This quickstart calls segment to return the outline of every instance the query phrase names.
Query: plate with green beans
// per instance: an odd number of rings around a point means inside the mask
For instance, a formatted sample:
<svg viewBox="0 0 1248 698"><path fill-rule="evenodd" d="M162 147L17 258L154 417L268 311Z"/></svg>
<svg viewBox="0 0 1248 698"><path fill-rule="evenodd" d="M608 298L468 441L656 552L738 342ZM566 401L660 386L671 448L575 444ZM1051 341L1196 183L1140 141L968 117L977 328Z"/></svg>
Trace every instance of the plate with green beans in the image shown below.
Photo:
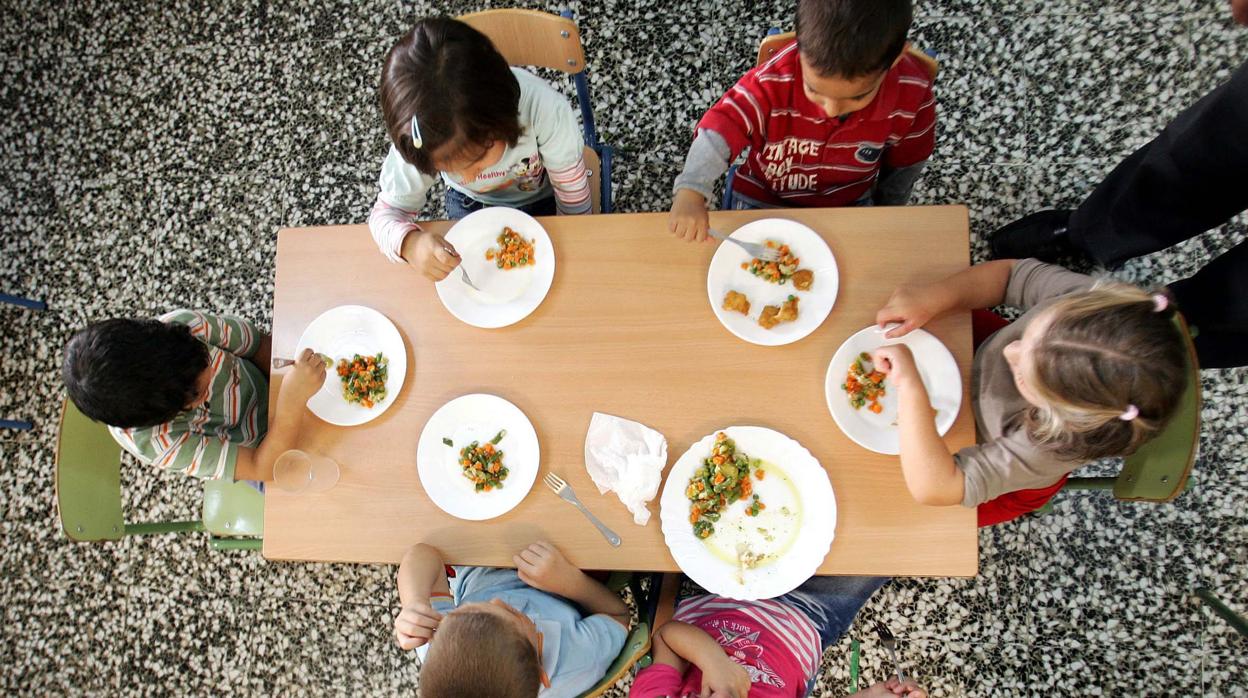
<svg viewBox="0 0 1248 698"><path fill-rule="evenodd" d="M439 508L455 517L468 520L486 520L502 515L520 503L532 488L540 462L540 450L535 429L525 414L512 403L500 397L487 394L467 394L451 400L436 411L425 425L417 446L417 467L421 483L429 497Z"/></svg>

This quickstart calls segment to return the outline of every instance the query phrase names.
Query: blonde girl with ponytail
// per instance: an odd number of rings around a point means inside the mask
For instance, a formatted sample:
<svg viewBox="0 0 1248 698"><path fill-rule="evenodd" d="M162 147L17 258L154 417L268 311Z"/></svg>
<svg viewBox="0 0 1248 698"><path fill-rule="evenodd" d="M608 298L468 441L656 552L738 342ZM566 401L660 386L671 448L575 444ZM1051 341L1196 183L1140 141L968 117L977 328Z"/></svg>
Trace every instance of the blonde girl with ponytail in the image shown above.
<svg viewBox="0 0 1248 698"><path fill-rule="evenodd" d="M978 507L980 526L1003 522L1040 507L1063 485L1070 471L1096 459L1129 455L1160 432L1177 408L1188 379L1185 361L1186 341L1172 317L1177 310L1164 290L1150 292L1125 283L1100 280L1031 259L994 261L978 265L931 285L899 287L876 317L877 324L900 323L887 337L901 336L946 313L1005 305L1024 311L1018 320L996 331L977 347L972 370L972 404L977 426L977 444L951 454L937 432L927 394L908 348L903 345L880 347L873 356L875 367L886 374L899 399L902 467L909 491L922 504Z"/></svg>

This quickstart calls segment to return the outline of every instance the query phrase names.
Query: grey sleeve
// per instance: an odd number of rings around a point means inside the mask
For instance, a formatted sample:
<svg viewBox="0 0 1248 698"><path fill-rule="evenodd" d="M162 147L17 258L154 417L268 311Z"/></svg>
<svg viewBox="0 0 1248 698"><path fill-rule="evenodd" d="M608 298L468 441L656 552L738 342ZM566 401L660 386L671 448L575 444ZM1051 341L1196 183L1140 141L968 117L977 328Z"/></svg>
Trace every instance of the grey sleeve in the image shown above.
<svg viewBox="0 0 1248 698"><path fill-rule="evenodd" d="M1062 476L1078 467L1083 463L1061 460L1031 441L1022 429L1017 429L997 439L961 449L954 456L955 463L964 475L964 491L963 506L974 507L1009 492L1045 487L1054 483Z"/></svg>
<svg viewBox="0 0 1248 698"><path fill-rule="evenodd" d="M728 171L731 151L725 139L715 131L708 129L702 129L698 133L690 148L682 171L677 177L674 184L673 193L681 189L688 189L703 195L709 203L713 197L713 188L716 181Z"/></svg>
<svg viewBox="0 0 1248 698"><path fill-rule="evenodd" d="M925 160L908 166L894 169L888 168L882 170L872 198L875 206L902 206L908 203L914 187L926 164Z"/></svg>
<svg viewBox="0 0 1248 698"><path fill-rule="evenodd" d="M1003 304L1026 311L1045 301L1072 293L1090 290L1095 284L1095 278L1070 271L1060 266L1044 263L1034 259L1024 259L1015 263L1010 273Z"/></svg>

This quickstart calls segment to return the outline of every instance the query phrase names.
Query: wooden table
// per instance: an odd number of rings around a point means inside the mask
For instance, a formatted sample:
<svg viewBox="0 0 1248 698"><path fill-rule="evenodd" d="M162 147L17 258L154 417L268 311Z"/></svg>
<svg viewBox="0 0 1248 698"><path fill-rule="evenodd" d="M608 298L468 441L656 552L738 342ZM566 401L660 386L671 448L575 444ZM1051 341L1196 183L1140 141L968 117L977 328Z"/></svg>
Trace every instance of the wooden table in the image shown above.
<svg viewBox="0 0 1248 698"><path fill-rule="evenodd" d="M961 507L932 508L914 504L905 487L897 458L875 454L852 443L832 421L822 390L828 361L844 339L867 325L898 283L934 281L969 265L968 214L963 206L785 210L783 216L804 222L826 238L838 261L842 280L835 308L820 328L799 343L763 348L740 341L719 324L707 302L706 273L715 245L679 242L666 233L666 213L542 218L556 248L557 264L552 289L537 311L516 325L492 331L459 323L441 304L431 283L405 265L387 262L363 225L279 231L272 355L289 357L307 323L329 307L344 304L370 305L390 318L403 334L410 358L406 383L385 415L361 427L335 427L306 414L299 447L332 457L342 465L341 482L327 493L295 496L270 488L266 496L263 554L270 559L395 563L415 541L434 543L452 563L511 566L511 554L540 537L556 543L575 565L589 569L677 570L661 536L656 496L649 525L639 528L614 494L599 496L584 467L583 444L592 411L638 420L662 432L669 442L669 466L694 442L724 425L760 425L778 430L805 445L828 470L838 504L836 537L820 572L830 574L970 576L978 571L975 511ZM537 484L520 505L500 518L479 523L457 520L432 505L418 478L415 457L420 432L433 411L451 399L472 392L495 393L520 406L536 427L543 457ZM939 320L927 327L952 350L964 378L963 408L946 441L954 450L974 441L968 386L972 350L968 314ZM622 547L611 548L581 514L541 486L541 475L552 470L569 481L586 505L624 538ZM727 231L775 212L712 212L712 225ZM775 390L776 374L788 375L792 390ZM271 411L280 386L279 374L272 376ZM425 229L445 231L452 223L432 221Z"/></svg>

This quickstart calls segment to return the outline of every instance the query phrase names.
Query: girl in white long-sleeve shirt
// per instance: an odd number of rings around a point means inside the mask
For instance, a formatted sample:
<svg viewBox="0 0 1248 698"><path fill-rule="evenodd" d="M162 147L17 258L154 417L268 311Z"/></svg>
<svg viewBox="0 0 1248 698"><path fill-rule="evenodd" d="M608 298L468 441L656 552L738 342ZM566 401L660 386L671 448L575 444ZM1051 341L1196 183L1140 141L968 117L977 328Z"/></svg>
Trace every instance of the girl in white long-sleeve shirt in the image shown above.
<svg viewBox="0 0 1248 698"><path fill-rule="evenodd" d="M379 196L369 220L369 228L382 253L391 261L408 263L434 281L440 280L459 264L459 256L443 236L423 231L415 222L437 174L445 181L447 215L454 220L485 206L509 206L534 215L590 213L591 198L578 123L567 100L541 79L521 69L511 68L486 36L462 22L442 16L421 20L388 53L382 70L380 96L383 115L392 144L381 170Z"/></svg>

